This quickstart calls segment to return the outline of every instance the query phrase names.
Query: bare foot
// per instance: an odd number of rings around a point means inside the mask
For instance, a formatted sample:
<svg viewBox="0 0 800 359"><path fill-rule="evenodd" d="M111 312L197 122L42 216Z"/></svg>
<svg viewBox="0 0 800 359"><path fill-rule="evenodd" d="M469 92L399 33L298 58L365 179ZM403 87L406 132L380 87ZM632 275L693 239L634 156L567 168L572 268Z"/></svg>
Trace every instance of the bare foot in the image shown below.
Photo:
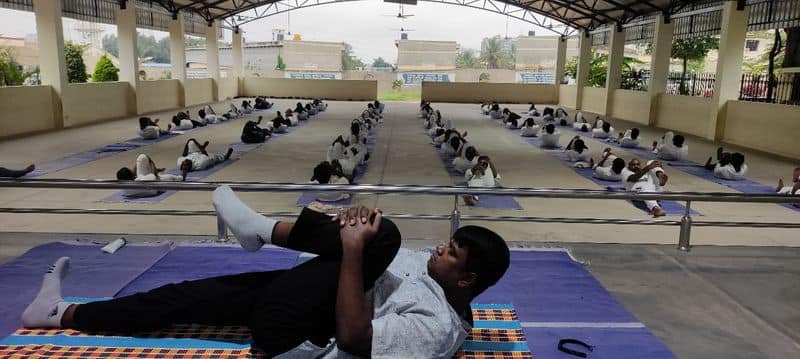
<svg viewBox="0 0 800 359"><path fill-rule="evenodd" d="M775 191L778 192L784 187L784 182L782 178L780 180L779 178L778 184Z"/></svg>
<svg viewBox="0 0 800 359"><path fill-rule="evenodd" d="M34 164L30 164L23 170L27 173L29 173L35 170L35 166Z"/></svg>
<svg viewBox="0 0 800 359"><path fill-rule="evenodd" d="M652 213L653 217L658 217L665 216L666 214L666 212L662 209L659 207L657 206L652 209Z"/></svg>
<svg viewBox="0 0 800 359"><path fill-rule="evenodd" d="M652 150L655 151L657 147L657 143L658 145L657 141L653 141L652 146Z"/></svg>
<svg viewBox="0 0 800 359"><path fill-rule="evenodd" d="M466 205L470 206L474 206L477 202L475 196L469 195L465 195L467 196L463 196L464 201Z"/></svg>
<svg viewBox="0 0 800 359"><path fill-rule="evenodd" d="M230 158L233 152L233 150L232 148L228 148L227 152L226 153L224 159L225 157L225 160L231 159Z"/></svg>

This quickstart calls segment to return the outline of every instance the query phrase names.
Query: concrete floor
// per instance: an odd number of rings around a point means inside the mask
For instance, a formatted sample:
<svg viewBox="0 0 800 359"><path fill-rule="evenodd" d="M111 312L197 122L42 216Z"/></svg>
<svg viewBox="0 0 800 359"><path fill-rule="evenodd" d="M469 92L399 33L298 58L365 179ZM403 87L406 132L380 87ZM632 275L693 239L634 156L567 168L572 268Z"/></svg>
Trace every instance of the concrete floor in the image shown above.
<svg viewBox="0 0 800 359"><path fill-rule="evenodd" d="M552 245L571 248L579 259L587 261L594 275L681 358L789 358L800 351L800 277L799 251L798 230L694 227L692 235L694 250L688 254L674 251L678 236L677 227L523 223L483 223L519 246ZM196 216L164 217L0 214L0 262L8 261L37 244L77 237L107 241L123 234L135 240L212 241L216 228L213 218ZM287 136L274 139L205 180L216 181L307 182L314 165L325 158L325 151L337 134L346 132L350 122L366 104L362 102L331 102L328 111ZM435 104L459 129L469 131L469 138L483 154L491 155L507 187L601 188L514 134L479 115L478 105ZM436 185L453 185L421 126L416 103L389 102L368 170L361 183ZM131 118L0 142L0 161L6 168L49 161L135 136L136 120ZM100 203L114 191L19 189L0 189L0 207L176 209L212 210L209 192L180 192L159 203ZM464 214L492 215L646 219L647 215L624 201L539 199L517 198L524 211L462 208ZM133 151L125 152L44 176L48 178L113 178L118 167L132 164L138 153L147 153L162 167L172 168L187 136L180 136ZM702 220L723 220L800 222L800 214L777 205L697 203L692 207L704 214ZM452 210L452 198L428 196L357 195L354 202L382 208L387 212L446 214ZM449 224L445 222L397 220L407 247L427 247L448 237ZM780 177L788 178L798 161L776 158L744 150L751 170L749 178L771 185ZM190 136L211 141L211 151L222 151L230 143L238 142L244 119L193 131ZM295 193L242 193L242 199L259 211L298 211ZM733 192L728 188L669 168L669 191ZM716 150L716 144L689 135L690 159L700 163ZM637 125L642 131L643 144L663 135L663 130ZM591 152L598 157L605 144L587 139ZM291 107L295 100L278 100L274 111ZM619 131L632 124L612 120ZM509 108L521 112L528 107L515 104ZM571 132L565 131L561 142L567 142ZM274 110L262 114L270 120ZM631 155L618 150L626 160ZM172 115L160 114L164 121Z"/></svg>

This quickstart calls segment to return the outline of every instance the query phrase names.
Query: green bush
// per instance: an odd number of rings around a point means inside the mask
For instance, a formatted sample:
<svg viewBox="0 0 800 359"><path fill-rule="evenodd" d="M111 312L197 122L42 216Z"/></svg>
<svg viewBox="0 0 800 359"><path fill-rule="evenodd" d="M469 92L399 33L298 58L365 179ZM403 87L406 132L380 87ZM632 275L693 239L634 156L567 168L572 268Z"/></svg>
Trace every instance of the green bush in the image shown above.
<svg viewBox="0 0 800 359"><path fill-rule="evenodd" d="M83 60L83 48L68 41L64 46L65 58L66 58L68 81L71 83L80 83L87 82L88 76L86 66Z"/></svg>
<svg viewBox="0 0 800 359"><path fill-rule="evenodd" d="M120 71L112 62L106 55L102 55L96 64L92 78L92 82L101 82L118 81L119 79L118 73Z"/></svg>

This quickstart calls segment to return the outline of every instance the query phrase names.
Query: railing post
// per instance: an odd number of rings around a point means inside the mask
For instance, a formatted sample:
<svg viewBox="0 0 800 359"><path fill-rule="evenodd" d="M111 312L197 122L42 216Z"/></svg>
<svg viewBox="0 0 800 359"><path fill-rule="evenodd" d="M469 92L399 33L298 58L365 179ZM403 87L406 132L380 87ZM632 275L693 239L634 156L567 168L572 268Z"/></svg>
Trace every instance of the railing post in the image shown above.
<svg viewBox="0 0 800 359"><path fill-rule="evenodd" d="M454 208L451 217L451 224L450 235L452 239L452 237L457 229L459 228L460 224L460 213L458 205L459 199L459 195L454 195Z"/></svg>
<svg viewBox="0 0 800 359"><path fill-rule="evenodd" d="M217 215L217 228L218 234L217 232L218 241L221 242L226 242L229 240L228 235L228 233L226 225L219 215L218 217Z"/></svg>
<svg viewBox="0 0 800 359"><path fill-rule="evenodd" d="M690 242L691 228L692 220L690 212L691 201L687 201L685 213L681 220L680 227L679 241L678 248L681 251L687 252L691 250Z"/></svg>

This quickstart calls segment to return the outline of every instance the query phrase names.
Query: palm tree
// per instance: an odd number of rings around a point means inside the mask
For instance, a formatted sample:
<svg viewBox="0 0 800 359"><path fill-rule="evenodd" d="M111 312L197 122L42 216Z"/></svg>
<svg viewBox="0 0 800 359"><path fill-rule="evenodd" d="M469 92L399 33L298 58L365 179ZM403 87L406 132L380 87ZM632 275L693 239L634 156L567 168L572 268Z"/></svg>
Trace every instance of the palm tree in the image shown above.
<svg viewBox="0 0 800 359"><path fill-rule="evenodd" d="M513 65L513 55L502 49L502 44L499 37L489 38L484 49L482 50L480 58L481 62L485 63L488 69L509 68L509 64Z"/></svg>
<svg viewBox="0 0 800 359"><path fill-rule="evenodd" d="M456 68L481 68L480 59L475 55L475 50L467 49L460 52L456 60Z"/></svg>

